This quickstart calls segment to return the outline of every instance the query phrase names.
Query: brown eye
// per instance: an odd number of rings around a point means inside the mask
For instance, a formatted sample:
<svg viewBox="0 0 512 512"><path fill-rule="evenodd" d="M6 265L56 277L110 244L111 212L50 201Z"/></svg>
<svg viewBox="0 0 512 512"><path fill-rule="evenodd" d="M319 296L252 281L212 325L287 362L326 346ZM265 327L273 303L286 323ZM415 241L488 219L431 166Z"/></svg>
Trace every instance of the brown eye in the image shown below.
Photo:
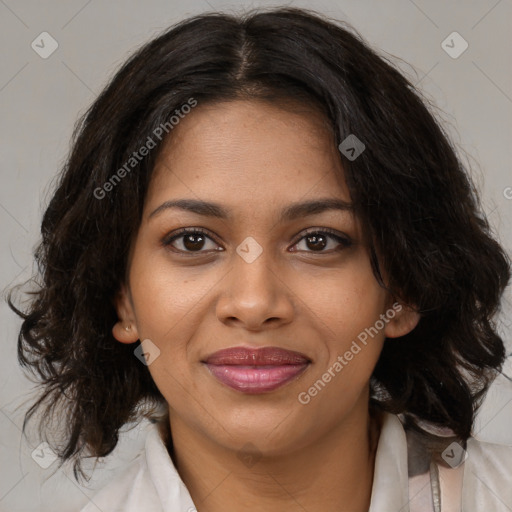
<svg viewBox="0 0 512 512"><path fill-rule="evenodd" d="M207 252L213 250L221 250L211 237L205 234L202 230L196 228L194 229L184 229L165 238L162 243L165 247L169 247L178 252L189 253L195 253Z"/></svg>
<svg viewBox="0 0 512 512"><path fill-rule="evenodd" d="M205 243L205 239L204 235L200 234L188 234L183 236L183 244L186 249L192 251L196 251L202 249Z"/></svg>
<svg viewBox="0 0 512 512"><path fill-rule="evenodd" d="M327 245L328 241L326 236L322 234L317 235L313 234L314 235L309 235L305 238L307 247L315 251L324 249Z"/></svg>
<svg viewBox="0 0 512 512"><path fill-rule="evenodd" d="M342 250L352 245L352 240L346 236L342 236L329 230L319 230L315 231L311 231L301 238L294 246L295 247L302 243L304 243L305 248L295 250L300 251L323 253L329 253Z"/></svg>

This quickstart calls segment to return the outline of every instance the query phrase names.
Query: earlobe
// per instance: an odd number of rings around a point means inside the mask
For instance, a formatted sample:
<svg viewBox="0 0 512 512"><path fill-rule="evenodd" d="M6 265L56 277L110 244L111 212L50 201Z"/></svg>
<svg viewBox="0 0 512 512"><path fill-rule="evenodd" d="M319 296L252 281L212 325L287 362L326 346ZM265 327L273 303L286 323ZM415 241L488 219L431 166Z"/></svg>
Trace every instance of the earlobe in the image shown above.
<svg viewBox="0 0 512 512"><path fill-rule="evenodd" d="M125 285L122 285L120 290L115 298L115 308L119 319L113 327L112 329L112 333L115 339L122 343L133 343L139 340L139 336L135 321L135 317L129 293Z"/></svg>
<svg viewBox="0 0 512 512"><path fill-rule="evenodd" d="M113 335L116 340L122 343L127 343L127 344L136 342L139 338L138 333L136 327L129 324L125 326L123 322L124 321L120 320L113 326L112 331Z"/></svg>
<svg viewBox="0 0 512 512"><path fill-rule="evenodd" d="M386 325L384 331L386 338L395 338L403 336L411 332L418 325L420 318L420 314L414 308L398 303L397 307L394 306L395 314Z"/></svg>

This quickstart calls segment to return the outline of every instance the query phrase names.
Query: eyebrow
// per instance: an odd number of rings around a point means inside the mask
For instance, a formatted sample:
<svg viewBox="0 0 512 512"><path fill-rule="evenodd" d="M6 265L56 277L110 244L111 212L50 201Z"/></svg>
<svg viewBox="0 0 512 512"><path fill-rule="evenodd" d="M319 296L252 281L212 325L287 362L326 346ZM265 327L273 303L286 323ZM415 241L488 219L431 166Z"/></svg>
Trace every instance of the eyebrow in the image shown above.
<svg viewBox="0 0 512 512"><path fill-rule="evenodd" d="M290 221L296 218L308 216L322 213L326 211L336 210L341 211L353 211L353 204L337 198L319 198L319 199L303 202L294 203L288 206L281 211L280 222ZM162 204L151 213L148 218L152 218L165 210L173 208L191 212L202 216L218 218L227 220L231 218L230 212L219 204L200 200L190 199L169 200Z"/></svg>

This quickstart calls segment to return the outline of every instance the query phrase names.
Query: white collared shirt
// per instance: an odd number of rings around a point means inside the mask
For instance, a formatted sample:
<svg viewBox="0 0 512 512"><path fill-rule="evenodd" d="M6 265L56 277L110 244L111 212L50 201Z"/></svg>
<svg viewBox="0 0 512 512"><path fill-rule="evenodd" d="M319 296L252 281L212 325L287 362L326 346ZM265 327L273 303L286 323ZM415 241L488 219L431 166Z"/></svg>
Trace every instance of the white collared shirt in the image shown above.
<svg viewBox="0 0 512 512"><path fill-rule="evenodd" d="M144 449L130 465L95 495L80 512L196 512L195 507L189 492L178 473L155 424L149 428ZM419 502L427 496L415 488L408 476L407 447L406 435L401 422L397 416L385 412L376 453L370 512L406 512L430 510L431 504L427 508ZM464 466L462 493L462 512L512 512L512 447L477 441L471 437L467 446L467 457ZM442 505L441 512L456 512ZM428 488L428 502L432 502Z"/></svg>

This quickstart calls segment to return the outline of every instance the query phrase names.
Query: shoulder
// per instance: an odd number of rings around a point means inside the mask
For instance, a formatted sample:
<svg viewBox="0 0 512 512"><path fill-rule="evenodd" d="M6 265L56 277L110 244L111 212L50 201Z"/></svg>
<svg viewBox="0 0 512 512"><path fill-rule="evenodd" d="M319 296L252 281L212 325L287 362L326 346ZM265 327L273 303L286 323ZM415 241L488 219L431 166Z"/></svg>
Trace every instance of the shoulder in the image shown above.
<svg viewBox="0 0 512 512"><path fill-rule="evenodd" d="M148 429L145 442L144 449L122 472L97 493L91 497L89 503L79 512L97 512L101 510L112 512L161 512L165 510L193 510L193 503L188 492L175 467L163 441L157 423Z"/></svg>
<svg viewBox="0 0 512 512"><path fill-rule="evenodd" d="M467 445L467 455L464 467L463 506L468 507L477 503L482 508L496 512L512 510L512 446L503 445L480 441L474 438L469 438Z"/></svg>
<svg viewBox="0 0 512 512"><path fill-rule="evenodd" d="M111 512L133 512L142 510L150 512L163 512L158 502L156 490L149 476L147 465L146 455L143 451L137 458L126 467L122 472L90 498L88 504L79 512L96 512L99 510L103 510Z"/></svg>
<svg viewBox="0 0 512 512"><path fill-rule="evenodd" d="M440 436L434 440L425 434L409 428L404 428L407 439L407 450L409 485L412 496L434 477L432 492L437 489L436 477L441 480L441 494L449 494L452 498L459 492L462 498L462 509L466 512L479 512L483 510L491 510L495 512L512 512L512 446L486 442L473 437L469 438L464 452L461 445L445 432L431 428L429 432ZM431 472L431 456L436 463L437 471ZM415 485L417 481L421 484L416 490ZM395 420L394 424L398 431L398 425Z"/></svg>

